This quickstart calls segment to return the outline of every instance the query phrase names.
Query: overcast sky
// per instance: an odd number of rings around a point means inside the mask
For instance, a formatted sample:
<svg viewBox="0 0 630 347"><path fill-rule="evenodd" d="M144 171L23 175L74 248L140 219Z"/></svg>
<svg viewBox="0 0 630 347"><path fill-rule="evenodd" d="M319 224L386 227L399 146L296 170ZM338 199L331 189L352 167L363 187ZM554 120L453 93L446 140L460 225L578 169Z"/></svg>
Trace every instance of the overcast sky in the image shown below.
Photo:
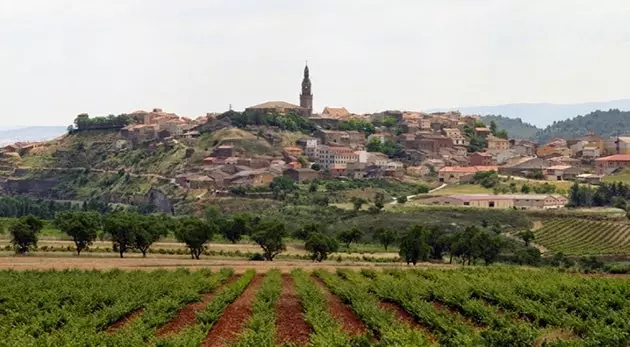
<svg viewBox="0 0 630 347"><path fill-rule="evenodd" d="M298 104L303 63L308 58L313 86L315 110L320 111L325 106L344 106L357 113L394 109L422 110L427 108L529 102L572 103L630 97L630 1L626 0L295 0L191 0L171 1L149 0L0 0L0 108L2 125L69 125L77 114L106 115L156 107L185 116L196 117L212 111L225 111L231 103L236 110L269 100L282 100Z"/></svg>

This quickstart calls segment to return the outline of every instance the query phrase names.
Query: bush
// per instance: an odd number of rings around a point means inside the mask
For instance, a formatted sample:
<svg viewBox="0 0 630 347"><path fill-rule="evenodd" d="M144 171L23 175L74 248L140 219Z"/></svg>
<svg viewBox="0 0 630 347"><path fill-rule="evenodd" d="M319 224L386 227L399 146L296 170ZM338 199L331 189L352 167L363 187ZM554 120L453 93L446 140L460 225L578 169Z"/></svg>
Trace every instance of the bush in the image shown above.
<svg viewBox="0 0 630 347"><path fill-rule="evenodd" d="M260 253L255 253L249 257L248 260L253 261L265 261L265 257Z"/></svg>

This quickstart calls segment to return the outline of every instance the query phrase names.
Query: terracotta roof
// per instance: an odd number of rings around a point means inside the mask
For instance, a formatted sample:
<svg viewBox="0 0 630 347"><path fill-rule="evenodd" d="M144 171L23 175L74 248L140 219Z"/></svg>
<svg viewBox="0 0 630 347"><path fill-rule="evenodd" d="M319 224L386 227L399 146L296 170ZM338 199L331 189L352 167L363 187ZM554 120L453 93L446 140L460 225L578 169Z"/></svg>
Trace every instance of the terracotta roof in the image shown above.
<svg viewBox="0 0 630 347"><path fill-rule="evenodd" d="M630 161L630 154L615 154L617 155L613 155L596 159L595 161L601 162L606 161Z"/></svg>
<svg viewBox="0 0 630 347"><path fill-rule="evenodd" d="M281 101L271 101L260 104L248 107L248 109L275 109L279 108L288 109L301 109L301 107L287 102Z"/></svg>
<svg viewBox="0 0 630 347"><path fill-rule="evenodd" d="M322 113L330 116L337 117L346 117L350 115L349 111L346 108L342 107L325 107Z"/></svg>

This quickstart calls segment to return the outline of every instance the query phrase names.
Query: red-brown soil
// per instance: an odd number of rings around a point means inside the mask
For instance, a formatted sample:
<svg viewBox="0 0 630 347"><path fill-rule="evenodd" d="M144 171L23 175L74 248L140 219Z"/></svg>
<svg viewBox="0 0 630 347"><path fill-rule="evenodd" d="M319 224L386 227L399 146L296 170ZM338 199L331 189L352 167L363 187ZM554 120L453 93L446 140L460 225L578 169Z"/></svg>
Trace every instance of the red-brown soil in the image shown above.
<svg viewBox="0 0 630 347"><path fill-rule="evenodd" d="M302 307L290 275L284 274L282 277L282 290L280 298L276 306L277 318L276 333L277 344L281 345L286 344L290 344L298 346L306 346L309 340L310 328L304 319Z"/></svg>
<svg viewBox="0 0 630 347"><path fill-rule="evenodd" d="M136 319L143 313L143 309L138 309L134 311L133 311L126 315L122 318L115 322L106 329L107 333L112 334L116 333L117 331L126 325L130 323Z"/></svg>
<svg viewBox="0 0 630 347"><path fill-rule="evenodd" d="M256 275L242 295L237 298L232 304L228 306L216 324L211 329L202 345L205 347L221 347L226 346L228 342L233 342L238 335L243 329L252 312L252 304L255 298L256 293L263 282L263 275Z"/></svg>
<svg viewBox="0 0 630 347"><path fill-rule="evenodd" d="M415 318L401 307L397 304L392 302L386 301L380 301L379 305L381 309L393 312L401 323L408 325L412 328L423 332L433 343L437 343L438 339L431 333L429 329L417 322Z"/></svg>
<svg viewBox="0 0 630 347"><path fill-rule="evenodd" d="M343 303L339 297L331 293L323 281L317 277L313 277L315 282L324 292L328 302L330 311L333 317L342 323L342 330L346 332L351 336L356 336L366 334L367 329L363 323L349 307Z"/></svg>
<svg viewBox="0 0 630 347"><path fill-rule="evenodd" d="M178 311L174 317L165 325L160 328L156 333L157 338L180 332L187 327L195 324L197 315L198 312L206 308L206 307L214 297L219 290L219 288L215 288L215 290L209 293L202 295L200 300L196 302L187 305ZM239 276L233 276L225 283L228 284L237 280Z"/></svg>

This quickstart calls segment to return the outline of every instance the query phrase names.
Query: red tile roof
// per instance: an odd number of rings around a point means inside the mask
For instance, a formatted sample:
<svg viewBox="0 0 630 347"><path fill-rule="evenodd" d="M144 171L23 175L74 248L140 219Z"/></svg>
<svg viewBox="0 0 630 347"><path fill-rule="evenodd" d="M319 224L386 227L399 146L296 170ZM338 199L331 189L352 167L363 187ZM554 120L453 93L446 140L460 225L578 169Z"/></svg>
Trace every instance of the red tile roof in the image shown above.
<svg viewBox="0 0 630 347"><path fill-rule="evenodd" d="M595 161L601 162L606 161L630 161L630 154L615 154L617 155L613 155L596 159Z"/></svg>

